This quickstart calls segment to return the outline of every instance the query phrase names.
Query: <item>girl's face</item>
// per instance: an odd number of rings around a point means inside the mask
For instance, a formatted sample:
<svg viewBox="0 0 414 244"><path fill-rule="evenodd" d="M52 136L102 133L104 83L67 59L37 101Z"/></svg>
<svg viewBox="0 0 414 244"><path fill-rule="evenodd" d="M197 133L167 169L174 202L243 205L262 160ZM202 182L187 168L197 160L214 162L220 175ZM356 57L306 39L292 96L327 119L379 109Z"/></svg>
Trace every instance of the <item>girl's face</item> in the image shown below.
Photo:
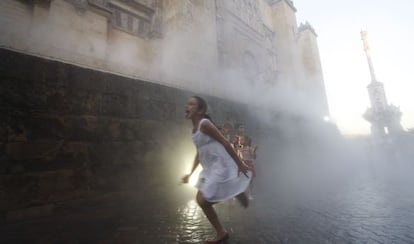
<svg viewBox="0 0 414 244"><path fill-rule="evenodd" d="M201 114L199 110L198 109L198 102L196 98L190 97L192 98L189 98L185 106L185 118L187 119L191 119L197 116L200 116Z"/></svg>

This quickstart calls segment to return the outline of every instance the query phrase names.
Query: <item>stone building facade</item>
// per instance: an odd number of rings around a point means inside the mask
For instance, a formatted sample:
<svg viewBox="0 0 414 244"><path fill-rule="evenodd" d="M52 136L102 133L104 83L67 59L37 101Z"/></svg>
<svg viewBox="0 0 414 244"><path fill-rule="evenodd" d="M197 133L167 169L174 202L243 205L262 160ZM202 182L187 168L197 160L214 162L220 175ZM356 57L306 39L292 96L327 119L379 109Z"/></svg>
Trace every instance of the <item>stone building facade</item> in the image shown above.
<svg viewBox="0 0 414 244"><path fill-rule="evenodd" d="M6 0L0 2L0 46L93 68L117 73L188 90L237 100L239 96L233 87L252 88L260 90L276 89L279 85L289 86L308 95L317 106L318 116L328 115L328 111L320 61L315 32L309 24L297 26L295 14L296 10L291 0L230 0L226 1L188 0L42 0L30 1Z"/></svg>
<svg viewBox="0 0 414 244"><path fill-rule="evenodd" d="M119 204L128 194L138 206L143 198L170 201L166 192L175 193L171 188L185 171L182 161L189 163L194 153L188 128L182 119L185 100L195 92L207 97L217 123L240 121L246 122L248 133L258 140L281 132L261 124L251 109L238 95L241 90L272 91L287 86L308 94L318 106L315 116L319 118L328 113L315 33L309 24L297 26L294 5L288 0L103 0L1 0L0 6L0 218L12 221L67 212L76 207L97 204L100 199L115 199ZM290 121L285 123L294 126Z"/></svg>

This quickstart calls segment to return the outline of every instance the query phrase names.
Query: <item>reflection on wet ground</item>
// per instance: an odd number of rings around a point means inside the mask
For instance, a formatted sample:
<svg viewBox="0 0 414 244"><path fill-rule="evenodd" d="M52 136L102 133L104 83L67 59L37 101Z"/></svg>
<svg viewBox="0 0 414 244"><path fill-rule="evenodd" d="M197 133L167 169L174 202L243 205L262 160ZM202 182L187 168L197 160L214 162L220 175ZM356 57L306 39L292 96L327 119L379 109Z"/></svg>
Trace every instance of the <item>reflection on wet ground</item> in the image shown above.
<svg viewBox="0 0 414 244"><path fill-rule="evenodd" d="M254 199L248 209L243 209L237 201L230 200L215 206L224 226L230 233L230 239L227 243L235 244L252 243L373 243L414 243L414 192L411 188L413 181L406 173L393 167L377 170L368 167L352 169L344 173L342 169L327 175L301 177L304 183L295 185L296 179L287 179L293 175L274 174L270 179L264 171L255 181L253 188ZM155 243L200 243L214 236L214 231L194 200L195 190L186 186L176 186L173 191L166 195L145 194L134 192L123 195L114 195L99 199L92 203L80 202L78 208L62 211L58 215L18 222L0 222L1 243Z"/></svg>
<svg viewBox="0 0 414 244"><path fill-rule="evenodd" d="M330 171L332 175L318 175L319 179L312 179L310 175L307 184L295 185L285 186L288 181L278 174L279 180L275 178L271 185L269 181L257 179L254 186L254 197L250 209L245 210L240 207L237 201L231 200L216 206L218 213L224 225L231 232L231 237L228 243L414 243L414 193L411 188L413 181L406 173L389 164L386 168L371 168L366 165L357 169L350 168ZM189 202L182 211L180 222L191 227L182 227L183 230L192 230L188 232L182 231L176 243L199 243L213 234L210 225L194 202Z"/></svg>
<svg viewBox="0 0 414 244"><path fill-rule="evenodd" d="M202 234L206 228L206 223L203 223L202 218L202 214L198 207L197 203L193 200L190 200L185 206L177 209L177 213L179 216L179 221L180 225L178 228L182 230L182 232L178 233L176 241L180 243L187 243L185 242L194 243L198 243L202 241Z"/></svg>

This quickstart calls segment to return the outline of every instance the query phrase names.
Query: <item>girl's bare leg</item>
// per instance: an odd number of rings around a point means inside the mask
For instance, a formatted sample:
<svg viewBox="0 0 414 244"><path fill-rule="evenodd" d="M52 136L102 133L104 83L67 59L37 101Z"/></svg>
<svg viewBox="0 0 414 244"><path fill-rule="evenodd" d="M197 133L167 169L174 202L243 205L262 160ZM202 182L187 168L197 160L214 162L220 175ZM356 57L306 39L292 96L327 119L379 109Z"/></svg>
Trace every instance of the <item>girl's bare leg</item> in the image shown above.
<svg viewBox="0 0 414 244"><path fill-rule="evenodd" d="M208 219L209 221L215 229L217 234L214 240L219 240L226 236L228 234L221 224L215 211L213 207L214 202L213 204L205 200L201 192L199 190L197 193L196 199L198 204L201 208Z"/></svg>

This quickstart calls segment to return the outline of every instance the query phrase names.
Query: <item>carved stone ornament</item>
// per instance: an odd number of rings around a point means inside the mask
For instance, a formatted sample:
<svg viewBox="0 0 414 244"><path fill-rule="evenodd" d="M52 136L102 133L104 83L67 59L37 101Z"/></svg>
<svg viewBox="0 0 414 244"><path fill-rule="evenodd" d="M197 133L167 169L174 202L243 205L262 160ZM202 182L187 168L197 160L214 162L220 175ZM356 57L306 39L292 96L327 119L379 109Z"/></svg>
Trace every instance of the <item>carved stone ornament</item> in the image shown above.
<svg viewBox="0 0 414 244"><path fill-rule="evenodd" d="M89 3L104 7L107 7L108 3L108 0L88 0Z"/></svg>
<svg viewBox="0 0 414 244"><path fill-rule="evenodd" d="M191 24L194 20L193 11L194 13L194 7L192 2L188 0L186 1L184 1L183 10L183 14L185 18L185 21L189 24Z"/></svg>
<svg viewBox="0 0 414 244"><path fill-rule="evenodd" d="M49 8L50 6L51 0L36 0L34 1L33 2L33 3L43 8Z"/></svg>
<svg viewBox="0 0 414 244"><path fill-rule="evenodd" d="M65 0L70 3L74 6L77 11L82 12L86 11L88 7L88 0Z"/></svg>
<svg viewBox="0 0 414 244"><path fill-rule="evenodd" d="M262 32L262 23L260 9L259 2L256 0L232 0L234 8L234 10L239 17L248 25L260 33Z"/></svg>

